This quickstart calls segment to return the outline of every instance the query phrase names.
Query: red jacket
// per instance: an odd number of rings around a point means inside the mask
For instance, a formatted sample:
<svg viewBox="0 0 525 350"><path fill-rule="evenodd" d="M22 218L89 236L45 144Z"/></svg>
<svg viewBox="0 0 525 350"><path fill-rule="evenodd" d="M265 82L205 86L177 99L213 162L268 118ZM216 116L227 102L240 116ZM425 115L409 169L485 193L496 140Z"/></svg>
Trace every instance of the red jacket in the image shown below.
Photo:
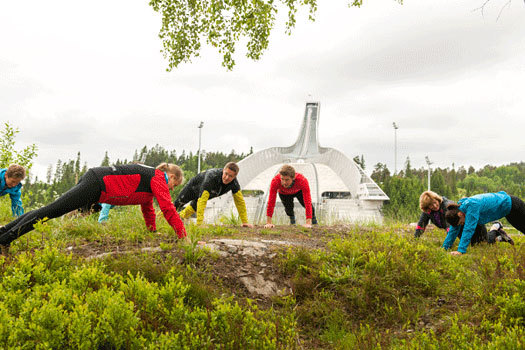
<svg viewBox="0 0 525 350"><path fill-rule="evenodd" d="M305 204L306 216L307 220L312 218L312 206L310 190L308 181L301 173L296 173L295 179L290 188L286 188L281 185L281 181L280 174L278 174L272 179L270 187L270 191L267 208L267 216L272 217L274 211L277 193L287 195L294 194L300 191L302 191L304 203Z"/></svg>
<svg viewBox="0 0 525 350"><path fill-rule="evenodd" d="M155 197L164 216L168 222L176 232L179 238L186 237L186 232L183 223L178 214L172 202L164 171L163 172L150 167L137 164L131 164L129 165L106 167L91 168L96 174L101 186L101 195L98 202L116 205L133 205L140 204L141 208L147 227L152 231L156 230L156 224L155 220L156 216L153 204L153 198Z"/></svg>

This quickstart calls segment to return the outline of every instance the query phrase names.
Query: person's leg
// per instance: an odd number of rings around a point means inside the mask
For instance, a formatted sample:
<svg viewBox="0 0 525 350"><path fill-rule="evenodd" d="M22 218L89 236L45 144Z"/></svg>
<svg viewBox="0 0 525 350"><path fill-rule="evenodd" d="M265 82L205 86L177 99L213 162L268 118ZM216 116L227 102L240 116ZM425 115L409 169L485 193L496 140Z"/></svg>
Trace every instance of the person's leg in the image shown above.
<svg viewBox="0 0 525 350"><path fill-rule="evenodd" d="M191 186L185 186L181 191L177 197L174 202L174 205L178 213L181 210L185 204L195 199L194 197L195 197L192 189Z"/></svg>
<svg viewBox="0 0 525 350"><path fill-rule="evenodd" d="M488 237L487 241L490 245L491 244L495 243L500 235L500 233L496 230L490 230L488 233Z"/></svg>
<svg viewBox="0 0 525 350"><path fill-rule="evenodd" d="M499 221L494 223L491 227L489 232L488 233L488 242L490 243L501 242L505 242L514 245L514 241L512 239L503 229L503 226Z"/></svg>
<svg viewBox="0 0 525 350"><path fill-rule="evenodd" d="M14 220L10 222L4 226L0 228L0 235L1 235L5 233L18 224L23 218L26 213L18 217Z"/></svg>
<svg viewBox="0 0 525 350"><path fill-rule="evenodd" d="M34 229L33 225L44 218L51 219L61 216L69 212L88 204L97 203L101 193L100 187L93 172L88 171L76 185L52 203L39 209L31 211L23 215L13 222L7 225L9 227L7 231L0 236L0 245L9 245L13 240Z"/></svg>
<svg viewBox="0 0 525 350"><path fill-rule="evenodd" d="M499 230L502 228L502 224L499 222L495 222L490 228L487 235L487 240L489 244L492 244L498 241L498 236L499 238L501 234Z"/></svg>
<svg viewBox="0 0 525 350"><path fill-rule="evenodd" d="M483 242L487 242L488 240L488 235L487 230L485 225L481 225L479 223L476 227L475 231L471 239L471 245L474 245Z"/></svg>
<svg viewBox="0 0 525 350"><path fill-rule="evenodd" d="M290 219L290 224L295 224L294 203L293 204L294 195L286 195L279 193L279 196L284 206L286 214Z"/></svg>
<svg viewBox="0 0 525 350"><path fill-rule="evenodd" d="M302 191L298 191L295 195L301 205L305 208L304 200ZM315 209L312 203L312 224L317 224L317 221L315 213Z"/></svg>
<svg viewBox="0 0 525 350"><path fill-rule="evenodd" d="M522 233L525 234L525 204L520 198L513 196L509 196L511 197L512 205L510 213L506 217L510 224Z"/></svg>

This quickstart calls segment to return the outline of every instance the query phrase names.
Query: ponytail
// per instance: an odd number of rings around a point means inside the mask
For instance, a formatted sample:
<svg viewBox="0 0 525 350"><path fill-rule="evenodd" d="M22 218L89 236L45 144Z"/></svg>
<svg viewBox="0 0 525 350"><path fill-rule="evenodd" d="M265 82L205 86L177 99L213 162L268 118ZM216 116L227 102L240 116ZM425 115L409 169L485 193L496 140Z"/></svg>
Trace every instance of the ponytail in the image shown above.
<svg viewBox="0 0 525 350"><path fill-rule="evenodd" d="M175 178L181 182L182 183L184 179L183 173L182 169L178 166L174 164L163 162L156 167L156 169L175 175Z"/></svg>

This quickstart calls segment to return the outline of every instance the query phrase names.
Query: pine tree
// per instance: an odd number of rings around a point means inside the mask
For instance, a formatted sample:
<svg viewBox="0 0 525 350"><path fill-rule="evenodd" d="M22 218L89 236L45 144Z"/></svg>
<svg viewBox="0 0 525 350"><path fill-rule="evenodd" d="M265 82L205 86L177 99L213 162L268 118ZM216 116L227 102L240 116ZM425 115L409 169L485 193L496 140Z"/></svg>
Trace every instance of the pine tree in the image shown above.
<svg viewBox="0 0 525 350"><path fill-rule="evenodd" d="M101 166L110 166L110 162L108 154L108 152L106 151L103 159L101 163Z"/></svg>

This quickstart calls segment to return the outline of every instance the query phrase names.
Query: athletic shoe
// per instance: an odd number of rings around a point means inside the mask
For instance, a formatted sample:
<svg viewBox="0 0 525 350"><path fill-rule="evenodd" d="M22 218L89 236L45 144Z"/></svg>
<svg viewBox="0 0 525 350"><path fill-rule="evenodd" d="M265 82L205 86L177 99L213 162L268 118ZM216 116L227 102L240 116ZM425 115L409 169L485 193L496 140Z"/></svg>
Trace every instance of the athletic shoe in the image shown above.
<svg viewBox="0 0 525 350"><path fill-rule="evenodd" d="M290 223L291 225L295 225L296 223L296 221L295 216L291 216L289 217L290 219Z"/></svg>
<svg viewBox="0 0 525 350"><path fill-rule="evenodd" d="M490 227L489 231L497 231L503 228L503 225L498 221L497 221Z"/></svg>
<svg viewBox="0 0 525 350"><path fill-rule="evenodd" d="M514 245L514 242L510 236L501 228L497 231L500 233L501 241L509 243L512 245Z"/></svg>

